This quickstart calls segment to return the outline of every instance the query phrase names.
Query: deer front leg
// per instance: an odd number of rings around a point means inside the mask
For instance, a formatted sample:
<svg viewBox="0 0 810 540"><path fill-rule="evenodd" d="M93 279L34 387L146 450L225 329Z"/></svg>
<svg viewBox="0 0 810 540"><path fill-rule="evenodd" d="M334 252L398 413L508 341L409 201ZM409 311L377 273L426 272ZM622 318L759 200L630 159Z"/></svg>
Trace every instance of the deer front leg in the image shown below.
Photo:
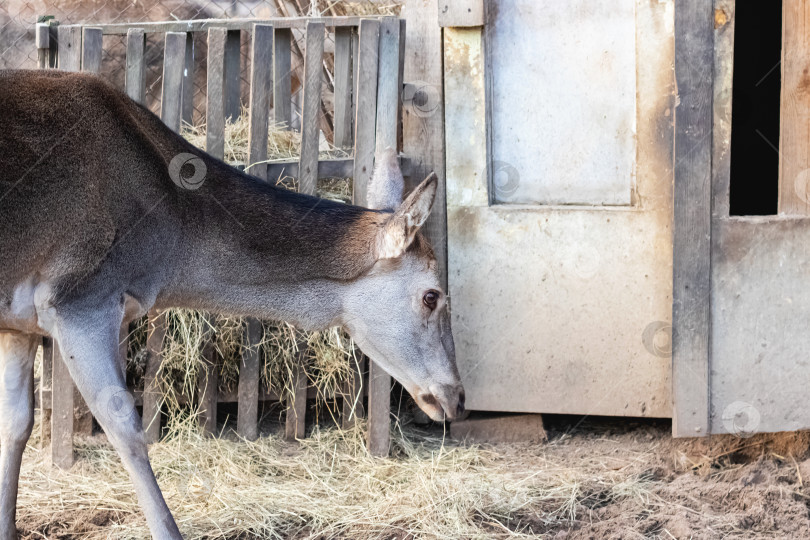
<svg viewBox="0 0 810 540"><path fill-rule="evenodd" d="M117 451L134 484L136 493L153 538L157 540L183 539L165 502L148 459L147 446L140 419L125 384L118 362L118 335L123 313L117 309L107 311L84 314L71 310L69 316L56 316L56 338L63 358L79 390L110 441Z"/></svg>
<svg viewBox="0 0 810 540"><path fill-rule="evenodd" d="M38 337L19 334L0 333L0 540L11 540L16 538L16 504L22 455L32 430L34 416L33 367Z"/></svg>

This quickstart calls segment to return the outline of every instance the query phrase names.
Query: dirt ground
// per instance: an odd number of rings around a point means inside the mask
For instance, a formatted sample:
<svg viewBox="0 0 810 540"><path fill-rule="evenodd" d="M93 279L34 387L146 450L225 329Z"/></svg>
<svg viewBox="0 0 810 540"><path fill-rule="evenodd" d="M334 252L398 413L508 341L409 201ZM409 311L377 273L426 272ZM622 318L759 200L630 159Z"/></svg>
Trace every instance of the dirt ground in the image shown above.
<svg viewBox="0 0 810 540"><path fill-rule="evenodd" d="M494 445L467 447L446 439L442 427L406 427L395 435L393 457L381 460L362 455L362 439L335 438L333 430L318 431L309 442L288 444L270 435L252 446L240 441L213 440L179 441L150 450L161 484L187 538L476 538L540 537L560 539L649 538L810 538L810 433L797 433L745 438L725 436L704 440L672 440L669 422L547 416L549 443ZM124 477L102 435L79 447L79 462L69 474L53 470L40 450L28 449L21 490L21 538L143 538L147 534ZM211 478L222 474L210 467L224 467L233 482L247 485L239 495L223 483L211 488L204 506L193 507L177 500L188 495L192 488L174 489L168 470L182 468L177 453L188 453L189 467L209 467ZM261 479L233 474L234 465L264 454L273 454L273 478ZM276 485L281 490L296 477L287 494L260 491ZM248 522L245 508L250 508L262 525ZM364 483L367 470L369 474L381 483ZM72 496L71 489L85 493L83 497ZM316 500L317 508L301 509Z"/></svg>

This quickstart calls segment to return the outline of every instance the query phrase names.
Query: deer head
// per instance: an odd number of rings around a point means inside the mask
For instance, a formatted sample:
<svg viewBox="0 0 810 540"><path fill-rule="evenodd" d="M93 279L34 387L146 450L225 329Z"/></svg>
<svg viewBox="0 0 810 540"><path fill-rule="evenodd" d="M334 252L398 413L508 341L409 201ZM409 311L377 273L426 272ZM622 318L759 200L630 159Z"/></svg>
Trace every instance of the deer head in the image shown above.
<svg viewBox="0 0 810 540"><path fill-rule="evenodd" d="M370 208L387 212L391 214L379 227L374 247L376 260L371 269L353 283L344 303L344 325L361 350L404 386L422 409L434 420L455 419L464 412L464 392L457 369L446 295L440 285L433 251L419 230L430 214L438 184L437 175L431 174L403 201L403 180L395 152L387 150L377 157L374 174L370 184L368 202Z"/></svg>

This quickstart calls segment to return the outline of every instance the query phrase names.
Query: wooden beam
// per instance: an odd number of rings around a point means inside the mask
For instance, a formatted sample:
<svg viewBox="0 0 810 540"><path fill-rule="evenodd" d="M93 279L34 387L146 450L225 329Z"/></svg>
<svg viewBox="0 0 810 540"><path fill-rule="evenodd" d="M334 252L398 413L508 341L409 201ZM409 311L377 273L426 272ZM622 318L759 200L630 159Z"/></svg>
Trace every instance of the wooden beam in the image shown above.
<svg viewBox="0 0 810 540"><path fill-rule="evenodd" d="M245 345L242 350L238 384L237 433L248 440L255 440L258 436L258 411L261 355L259 348L263 335L263 329L260 320L251 318L246 321L245 330Z"/></svg>
<svg viewBox="0 0 810 540"><path fill-rule="evenodd" d="M348 149L352 147L352 122L353 106L352 77L353 73L352 50L352 42L353 32L351 28L338 28L335 32L334 77L334 147Z"/></svg>
<svg viewBox="0 0 810 540"><path fill-rule="evenodd" d="M713 62L714 21L712 3L700 0L682 0L675 7L675 73L678 92L678 103L675 112L673 253L673 326L672 351L673 403L674 407L673 432L676 437L706 436L709 432L711 283L710 271L711 245L711 210Z"/></svg>
<svg viewBox="0 0 810 540"><path fill-rule="evenodd" d="M276 28L291 29L291 28L304 29L309 22L321 23L327 27L357 27L362 19L371 18L375 16L340 16L338 17L287 17L262 19L250 18L220 19L206 19L179 21L119 23L92 25L102 29L104 35L126 34L129 29L134 27L142 28L149 33L182 32L191 32L206 31L211 27L224 27L230 30L249 30L255 24L265 24L272 25Z"/></svg>
<svg viewBox="0 0 810 540"><path fill-rule="evenodd" d="M181 117L182 121L189 125L193 125L194 97L194 34L189 31L186 36L183 77L182 80L182 94Z"/></svg>
<svg viewBox="0 0 810 540"><path fill-rule="evenodd" d="M354 205L367 206L367 190L373 171L375 144L377 100L377 83L380 25L378 20L364 19L360 23L357 59L358 63L357 76L354 82L356 105L354 149L353 198Z"/></svg>
<svg viewBox="0 0 810 540"><path fill-rule="evenodd" d="M783 0L782 80L780 105L779 174L779 214L810 216L810 127L810 93L808 93L808 64L810 64L810 10L804 0Z"/></svg>
<svg viewBox="0 0 810 540"><path fill-rule="evenodd" d="M175 132L180 132L182 80L185 58L185 50L186 34L178 32L166 32L165 41L161 100L161 118L166 125Z"/></svg>
<svg viewBox="0 0 810 540"><path fill-rule="evenodd" d="M127 33L126 68L126 92L129 97L141 104L145 104L145 60L144 56L145 48L145 34L143 28L130 28Z"/></svg>
<svg viewBox="0 0 810 540"><path fill-rule="evenodd" d="M403 152L411 160L408 170L402 169L408 187L412 188L433 172L437 174L439 183L434 204L430 215L422 230L432 245L437 261L437 269L442 287L447 291L447 236L445 170L443 66L442 32L437 20L438 13L437 0L428 0L426 6L424 0L406 0L403 6L403 17L407 22L407 50L404 56L404 81L416 83L403 106Z"/></svg>
<svg viewBox="0 0 810 540"><path fill-rule="evenodd" d="M287 402L286 407L287 415L285 425L285 439L292 441L304 437L305 433L306 423L307 392L308 382L303 366L305 359L305 352L306 344L304 343L299 345L300 349L299 360L293 368L291 384L292 393L287 396Z"/></svg>
<svg viewBox="0 0 810 540"><path fill-rule="evenodd" d="M269 112L272 81L273 27L269 25L255 25L253 30L251 52L250 102L249 117L248 166L250 174L267 181L267 155Z"/></svg>
<svg viewBox="0 0 810 540"><path fill-rule="evenodd" d="M207 73L206 133L206 152L219 159L224 159L225 128L224 89L224 69L225 45L227 37L227 30L223 28L210 28L208 32Z"/></svg>
<svg viewBox="0 0 810 540"><path fill-rule="evenodd" d="M274 53L273 57L274 65L273 81L274 85L274 96L273 100L274 118L275 123L282 124L290 128L292 121L291 84L291 51L292 35L291 30L275 27L274 36Z"/></svg>
<svg viewBox="0 0 810 540"><path fill-rule="evenodd" d="M44 69L48 67L48 60L50 45L50 25L47 23L37 23L35 33L35 45L37 49L38 69Z"/></svg>
<svg viewBox="0 0 810 540"><path fill-rule="evenodd" d="M52 461L55 466L65 469L70 468L74 462L73 436L74 426L74 385L67 367L62 358L58 345L54 341L54 345L51 349L53 356L52 364L53 370L51 429L51 449Z"/></svg>
<svg viewBox="0 0 810 540"><path fill-rule="evenodd" d="M51 436L52 394L53 380L53 352L54 344L52 338L44 337L42 343L43 352L42 357L42 374L40 379L39 390L40 397L39 402L41 407L40 428L40 449L44 448L46 443L50 442Z"/></svg>
<svg viewBox="0 0 810 540"><path fill-rule="evenodd" d="M82 26L57 26L58 40L58 63L59 69L66 71L80 71L81 67L81 46Z"/></svg>
<svg viewBox="0 0 810 540"><path fill-rule="evenodd" d="M161 427L161 411L163 400L162 389L158 377L162 360L163 344L166 334L166 314L152 309L148 315L147 348L147 359L144 377L143 406L142 422L147 442L152 443L159 439Z"/></svg>
<svg viewBox="0 0 810 540"><path fill-rule="evenodd" d="M322 76L325 26L321 23L311 23L307 25L304 68L302 119L301 124L301 146L299 166L299 184L301 192L314 195L316 191L318 175L319 125L320 106L323 80Z"/></svg>
<svg viewBox="0 0 810 540"><path fill-rule="evenodd" d="M100 28L90 27L84 27L82 41L82 71L94 73L99 73L102 59L102 40L103 36Z"/></svg>
<svg viewBox="0 0 810 540"><path fill-rule="evenodd" d="M205 343L202 354L202 364L198 374L197 387L200 425L205 435L215 435L217 431L217 420L219 376L218 363L219 358L213 343L213 333L210 329L212 318L206 314L206 319L209 328L204 339Z"/></svg>

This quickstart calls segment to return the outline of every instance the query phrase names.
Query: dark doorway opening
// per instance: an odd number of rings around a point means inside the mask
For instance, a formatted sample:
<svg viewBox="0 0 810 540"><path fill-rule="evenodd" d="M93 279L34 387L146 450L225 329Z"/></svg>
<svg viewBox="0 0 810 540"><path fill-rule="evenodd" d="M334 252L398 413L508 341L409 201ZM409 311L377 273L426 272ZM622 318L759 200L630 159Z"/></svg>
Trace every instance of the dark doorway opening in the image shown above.
<svg viewBox="0 0 810 540"><path fill-rule="evenodd" d="M730 215L772 215L777 213L778 198L779 142L782 30L782 2L757 2L745 1L736 3L734 44L730 181Z"/></svg>

